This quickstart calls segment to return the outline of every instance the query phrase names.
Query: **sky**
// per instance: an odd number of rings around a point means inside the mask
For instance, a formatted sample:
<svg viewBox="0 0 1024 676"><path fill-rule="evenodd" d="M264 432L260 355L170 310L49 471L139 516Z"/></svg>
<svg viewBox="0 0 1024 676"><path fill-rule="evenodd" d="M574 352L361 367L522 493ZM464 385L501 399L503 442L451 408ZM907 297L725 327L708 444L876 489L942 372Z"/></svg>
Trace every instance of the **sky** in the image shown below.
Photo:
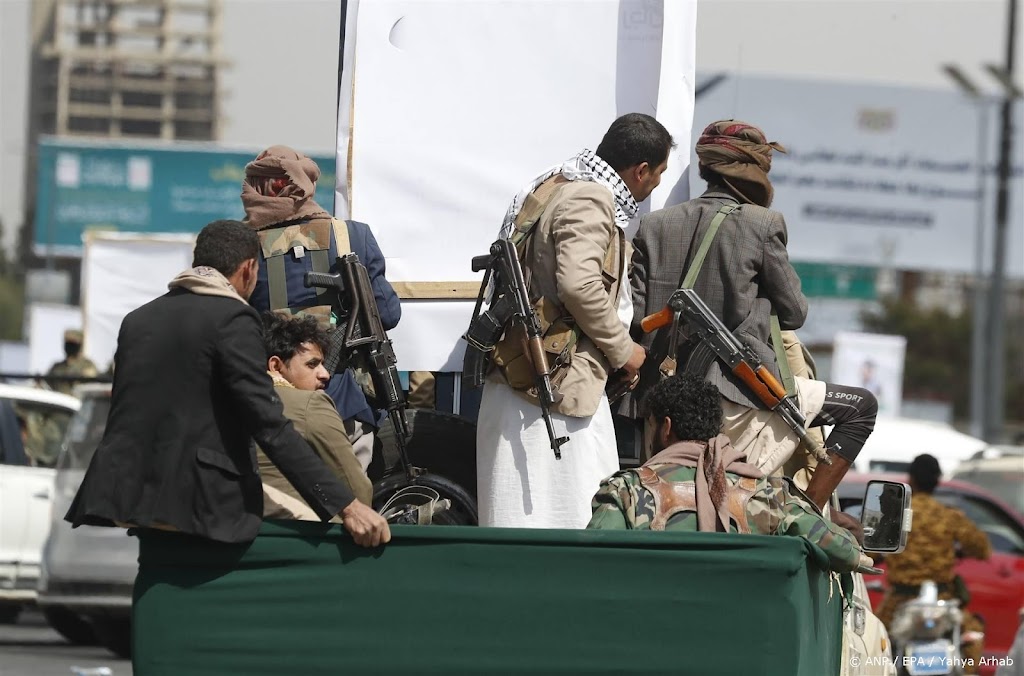
<svg viewBox="0 0 1024 676"><path fill-rule="evenodd" d="M699 0L698 9L697 67L699 71L777 75L956 89L941 69L942 63L957 63L985 89L996 91L981 64L1004 61L1007 0ZM282 142L312 153L332 150L335 144L336 94L340 4L335 0L224 0L223 54L231 62L222 79L223 110L222 143L257 148ZM29 0L0 0L0 217L5 225L0 244L9 248L14 244L14 227L21 221L25 143L24 134L27 90ZM641 10L658 0L630 0Z"/></svg>

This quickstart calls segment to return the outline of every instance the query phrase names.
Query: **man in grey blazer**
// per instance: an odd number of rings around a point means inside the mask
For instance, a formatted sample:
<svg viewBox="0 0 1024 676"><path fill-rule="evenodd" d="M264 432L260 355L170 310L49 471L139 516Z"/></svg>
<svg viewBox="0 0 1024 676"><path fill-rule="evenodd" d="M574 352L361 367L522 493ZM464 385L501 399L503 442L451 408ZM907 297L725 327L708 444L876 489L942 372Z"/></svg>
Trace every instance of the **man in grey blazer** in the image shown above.
<svg viewBox="0 0 1024 676"><path fill-rule="evenodd" d="M785 151L778 143L768 142L760 128L729 119L708 125L696 144L700 176L709 183L707 191L698 198L644 216L633 242L632 294L634 306L633 337L654 354L666 353L671 326L645 336L640 326L641 319L664 308L671 294L678 288L714 218L724 204L740 207L724 218L692 287L729 329L758 355L775 376L782 380L771 340L770 316L774 310L782 330L796 330L804 324L808 307L797 275L788 258L786 225L782 214L769 208L774 194L768 175L773 151ZM832 464L819 464L806 490L816 504L823 507L874 427L877 402L869 391L805 378L795 378L799 405L812 426L835 425L825 445ZM715 361L705 375L721 392L726 421L723 429L735 447L746 450L751 461L769 474L780 468L800 444L798 439L779 417L769 412L721 362ZM634 402L658 379L658 364L650 358L645 364ZM681 369L693 346L683 341L677 359Z"/></svg>

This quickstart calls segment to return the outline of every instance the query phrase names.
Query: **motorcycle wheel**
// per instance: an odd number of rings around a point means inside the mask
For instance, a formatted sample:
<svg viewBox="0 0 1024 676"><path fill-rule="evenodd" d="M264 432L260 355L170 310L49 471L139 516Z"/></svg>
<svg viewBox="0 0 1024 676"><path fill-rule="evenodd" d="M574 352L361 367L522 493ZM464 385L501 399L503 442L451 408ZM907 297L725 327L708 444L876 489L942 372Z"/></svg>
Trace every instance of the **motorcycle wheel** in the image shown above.
<svg viewBox="0 0 1024 676"><path fill-rule="evenodd" d="M478 525L477 505L475 499L459 485L443 476L427 473L410 480L403 474L390 475L374 484L373 505L374 509L380 511L401 489L411 486L421 486L436 491L442 500L446 498L452 502L450 508L438 514L434 518L432 525ZM390 506L418 505L426 503L426 498L413 494L403 494L394 499Z"/></svg>

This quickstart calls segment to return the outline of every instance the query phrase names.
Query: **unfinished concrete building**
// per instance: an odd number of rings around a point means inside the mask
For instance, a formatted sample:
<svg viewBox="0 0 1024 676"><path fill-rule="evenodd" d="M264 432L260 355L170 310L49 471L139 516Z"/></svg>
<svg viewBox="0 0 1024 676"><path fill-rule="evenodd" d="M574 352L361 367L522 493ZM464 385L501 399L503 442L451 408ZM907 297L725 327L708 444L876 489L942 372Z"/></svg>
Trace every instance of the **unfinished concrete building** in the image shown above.
<svg viewBox="0 0 1024 676"><path fill-rule="evenodd" d="M35 0L33 11L33 139L40 134L136 139L191 140L215 140L218 136L218 70L223 61L220 51L222 0Z"/></svg>

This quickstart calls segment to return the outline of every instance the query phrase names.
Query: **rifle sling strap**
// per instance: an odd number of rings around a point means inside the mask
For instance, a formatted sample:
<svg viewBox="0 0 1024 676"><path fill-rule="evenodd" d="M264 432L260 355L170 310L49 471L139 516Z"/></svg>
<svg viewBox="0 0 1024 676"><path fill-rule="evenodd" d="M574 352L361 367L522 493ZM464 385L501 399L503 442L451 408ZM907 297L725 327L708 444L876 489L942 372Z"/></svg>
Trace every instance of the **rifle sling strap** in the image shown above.
<svg viewBox="0 0 1024 676"><path fill-rule="evenodd" d="M736 204L727 204L722 206L716 214L703 238L691 264L687 270L680 284L680 288L691 289L694 284L715 236L721 224L728 215L741 207ZM771 338L782 380L787 393L791 396L796 394L795 380L786 357L781 334L781 328L777 315L773 309L771 315Z"/></svg>
<svg viewBox="0 0 1024 676"><path fill-rule="evenodd" d="M554 196L555 192L559 186L570 181L560 174L556 174L542 183L524 199L523 205L513 222L515 230L510 237L513 244L517 245L532 233L541 216Z"/></svg>
<svg viewBox="0 0 1024 676"><path fill-rule="evenodd" d="M717 212L704 236L691 264L687 270L680 284L680 288L688 289L692 288L701 269L704 261L712 243L722 223L729 214L741 207L736 204L724 204Z"/></svg>
<svg viewBox="0 0 1024 676"><path fill-rule="evenodd" d="M334 232L338 258L352 252L347 223L344 221L336 218L332 218L332 226Z"/></svg>
<svg viewBox="0 0 1024 676"><path fill-rule="evenodd" d="M737 204L726 204L721 206L712 221L701 242L690 266L683 271L677 288L692 288L701 269L704 261L712 243L722 223L729 214L741 207ZM666 341L653 353L655 361L660 364L665 364L668 370L674 374L676 367L676 354L666 354L672 350L672 339ZM696 364L692 358L688 362L687 369L691 368ZM666 356L670 361L666 364Z"/></svg>
<svg viewBox="0 0 1024 676"><path fill-rule="evenodd" d="M788 396L795 396L797 392L795 380L786 355L781 333L781 329L779 320L774 309L771 314L770 323L772 344L784 388Z"/></svg>
<svg viewBox="0 0 1024 676"><path fill-rule="evenodd" d="M265 260L267 266L270 307L272 311L282 310L288 308L287 295L287 288L284 265L284 257L280 255L271 257Z"/></svg>

